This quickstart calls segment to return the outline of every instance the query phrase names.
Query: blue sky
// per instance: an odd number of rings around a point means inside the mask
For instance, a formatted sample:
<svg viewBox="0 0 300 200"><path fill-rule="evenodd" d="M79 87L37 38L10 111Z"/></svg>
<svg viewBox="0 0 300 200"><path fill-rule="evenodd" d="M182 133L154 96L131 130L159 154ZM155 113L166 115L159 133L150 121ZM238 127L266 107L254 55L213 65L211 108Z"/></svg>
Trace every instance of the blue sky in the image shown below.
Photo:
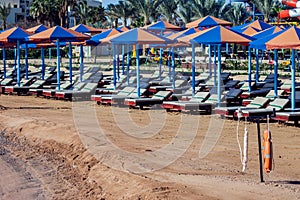
<svg viewBox="0 0 300 200"><path fill-rule="evenodd" d="M109 4L114 3L112 4L117 3L118 3L119 0L102 0L102 4L104 8L105 7Z"/></svg>

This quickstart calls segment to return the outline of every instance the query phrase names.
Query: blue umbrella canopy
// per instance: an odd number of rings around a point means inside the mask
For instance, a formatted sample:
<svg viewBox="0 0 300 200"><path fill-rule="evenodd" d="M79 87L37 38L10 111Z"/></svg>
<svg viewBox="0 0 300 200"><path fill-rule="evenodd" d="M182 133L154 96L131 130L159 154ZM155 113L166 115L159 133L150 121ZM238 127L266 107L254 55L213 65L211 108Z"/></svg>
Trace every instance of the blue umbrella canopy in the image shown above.
<svg viewBox="0 0 300 200"><path fill-rule="evenodd" d="M183 37L194 33L199 32L194 28L193 27L188 29L187 29L183 31L181 31L177 33L173 34L167 37L170 39L175 39Z"/></svg>
<svg viewBox="0 0 300 200"><path fill-rule="evenodd" d="M174 43L175 41L164 37L159 35L157 35L143 29L135 28L136 29L132 29L126 32L120 33L120 34L109 37L106 38L101 41L105 43L122 44L161 44Z"/></svg>
<svg viewBox="0 0 300 200"><path fill-rule="evenodd" d="M232 24L232 23L215 17L211 16L207 15L209 16L204 17L186 24L186 27L190 28L193 27L210 27L220 25L227 26L231 26Z"/></svg>
<svg viewBox="0 0 300 200"><path fill-rule="evenodd" d="M78 24L80 25L77 25L69 29L82 33L101 33L102 31L102 29L99 29L92 27L82 24Z"/></svg>
<svg viewBox="0 0 300 200"><path fill-rule="evenodd" d="M268 35L259 39L255 40L251 42L250 43L250 47L253 48L263 50L267 50L266 46L266 42L270 41L272 39L285 31L287 30L281 30L281 31Z"/></svg>
<svg viewBox="0 0 300 200"><path fill-rule="evenodd" d="M17 41L25 41L25 40L29 35L29 33L25 31L21 28L17 27L13 27L15 28L12 28L2 32L0 35L0 42L5 43L15 43Z"/></svg>
<svg viewBox="0 0 300 200"><path fill-rule="evenodd" d="M83 41L90 38L89 36L79 33L75 31L64 28L59 26L56 26L54 27L41 32L28 37L29 41L40 42L50 42L56 40L68 42L66 41Z"/></svg>
<svg viewBox="0 0 300 200"><path fill-rule="evenodd" d="M262 31L257 33L251 36L257 39L263 38L265 37L281 31L282 29L276 26L272 26L274 27L271 27Z"/></svg>
<svg viewBox="0 0 300 200"><path fill-rule="evenodd" d="M27 29L26 30L27 32L32 33L38 33L44 31L48 29L48 27L42 24L38 25L34 27Z"/></svg>
<svg viewBox="0 0 300 200"><path fill-rule="evenodd" d="M87 45L98 45L100 44L102 39L118 34L122 32L123 31L121 31L117 29L110 29L108 30L103 32L95 35L93 36L88 40L86 42Z"/></svg>
<svg viewBox="0 0 300 200"><path fill-rule="evenodd" d="M174 25L164 21L159 21L155 23L144 27L143 28L147 30L156 31L161 31L174 30L178 30L176 31L182 30L182 28L178 26Z"/></svg>
<svg viewBox="0 0 300 200"><path fill-rule="evenodd" d="M185 37L179 38L180 41L197 43L202 44L214 44L233 43L246 45L253 40L253 38L249 36L233 31L222 26L217 26L203 31L188 35Z"/></svg>

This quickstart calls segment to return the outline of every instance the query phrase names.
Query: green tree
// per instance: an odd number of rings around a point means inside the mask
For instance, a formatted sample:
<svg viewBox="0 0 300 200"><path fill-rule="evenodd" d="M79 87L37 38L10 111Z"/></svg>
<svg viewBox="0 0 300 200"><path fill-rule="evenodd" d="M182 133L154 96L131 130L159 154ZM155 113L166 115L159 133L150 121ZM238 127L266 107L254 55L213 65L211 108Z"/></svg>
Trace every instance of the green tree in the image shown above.
<svg viewBox="0 0 300 200"><path fill-rule="evenodd" d="M106 12L105 12L107 16L110 20L112 24L112 26L113 28L117 28L118 26L119 12L117 6L114 4L109 4L107 7Z"/></svg>
<svg viewBox="0 0 300 200"><path fill-rule="evenodd" d="M52 26L57 20L57 7L53 0L34 0L31 2L30 11L30 16L34 19L36 19L38 24L47 24L48 26Z"/></svg>
<svg viewBox="0 0 300 200"><path fill-rule="evenodd" d="M69 27L69 23L68 8L70 7L71 11L76 3L76 0L55 0L56 8L57 6L58 15L60 22L60 26L65 27Z"/></svg>
<svg viewBox="0 0 300 200"><path fill-rule="evenodd" d="M233 26L235 26L243 24L246 18L247 18L247 14L245 8L242 4L235 4L233 5L228 5L224 8L223 8L222 12L222 16L224 19L229 21L233 23Z"/></svg>
<svg viewBox="0 0 300 200"><path fill-rule="evenodd" d="M191 10L194 14L195 18L193 19L196 19L204 17L208 15L214 16L215 17L219 17L219 12L224 4L224 1L208 0L191 0L192 6L191 5Z"/></svg>
<svg viewBox="0 0 300 200"><path fill-rule="evenodd" d="M141 17L145 18L144 19L144 25L148 25L152 22L149 20L153 19L157 19L156 18L158 15L158 8L164 1L168 1L166 0L128 0L128 4L133 8L135 8L134 11L134 17L135 19Z"/></svg>
<svg viewBox="0 0 300 200"><path fill-rule="evenodd" d="M192 5L193 4L189 1L185 0L177 0L177 2L176 2L178 6L177 10L175 10L175 13L182 19L185 24L186 24L192 21L192 19L194 16L194 15L191 9Z"/></svg>
<svg viewBox="0 0 300 200"><path fill-rule="evenodd" d="M158 10L160 14L164 15L164 16L169 23L176 24L176 14L175 12L177 8L177 3L174 1L166 1L162 2L159 6Z"/></svg>
<svg viewBox="0 0 300 200"><path fill-rule="evenodd" d="M275 0L254 0L252 1L256 6L256 7L264 16L264 20L265 22L269 22L273 13L274 16L274 8L278 7L279 5L279 1Z"/></svg>
<svg viewBox="0 0 300 200"><path fill-rule="evenodd" d="M6 28L6 20L8 16L10 13L11 8L11 4L9 4L11 3L7 4L7 6L3 3L4 4L0 4L0 18L2 22L2 30L5 30Z"/></svg>
<svg viewBox="0 0 300 200"><path fill-rule="evenodd" d="M103 22L106 20L105 15L104 9L101 4L99 7L88 7L87 2L86 0L81 0L83 1L80 1L74 5L73 12L72 16L74 16L76 20L75 24L79 23L86 24L94 24L97 22Z"/></svg>

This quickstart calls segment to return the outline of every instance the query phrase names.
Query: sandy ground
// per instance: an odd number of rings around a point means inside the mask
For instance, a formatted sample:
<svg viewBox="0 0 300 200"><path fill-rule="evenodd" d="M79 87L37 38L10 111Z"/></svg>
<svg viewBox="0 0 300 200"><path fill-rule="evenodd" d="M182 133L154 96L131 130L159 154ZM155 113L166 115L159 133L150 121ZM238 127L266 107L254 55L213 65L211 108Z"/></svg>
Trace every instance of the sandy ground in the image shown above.
<svg viewBox="0 0 300 200"><path fill-rule="evenodd" d="M258 159L258 152L256 124L247 122L249 133L249 160L246 172L242 173L236 130L238 122L230 120L223 120L216 116L190 115L183 113L167 113L163 110L130 110L126 108L106 107L96 105L92 102L81 102L75 103L24 96L20 97L1 95L0 100L0 177L0 199L267 199L300 199L300 135L299 128L282 124L271 123L270 128L273 136L275 169L271 174L264 174L265 183L260 183ZM242 144L243 137L244 121L239 125L239 139ZM265 123L261 123L262 131L266 127Z"/></svg>

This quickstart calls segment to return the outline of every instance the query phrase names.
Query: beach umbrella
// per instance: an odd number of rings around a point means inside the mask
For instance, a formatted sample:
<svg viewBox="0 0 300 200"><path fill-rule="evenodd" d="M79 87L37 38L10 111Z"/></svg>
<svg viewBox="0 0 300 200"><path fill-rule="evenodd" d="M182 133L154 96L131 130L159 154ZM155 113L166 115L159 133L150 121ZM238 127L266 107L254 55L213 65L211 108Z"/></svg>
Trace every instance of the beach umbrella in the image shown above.
<svg viewBox="0 0 300 200"><path fill-rule="evenodd" d="M220 105L221 97L221 78L220 80L221 74L221 44L230 43L245 45L249 45L249 42L253 41L252 40L252 38L243 34L238 33L226 28L222 26L216 26L198 33L196 33L177 39L180 41L189 41L192 45L192 79L193 94L195 94L195 44L210 44L217 45L218 47L218 83L217 81L218 87L217 86L218 91L218 105ZM251 72L250 70L250 75L248 76L251 76Z"/></svg>
<svg viewBox="0 0 300 200"><path fill-rule="evenodd" d="M258 33L259 31L259 30L250 26L248 27L246 27L246 28L242 30L242 33L246 35L251 36Z"/></svg>
<svg viewBox="0 0 300 200"><path fill-rule="evenodd" d="M141 28L144 29L151 31L162 32L160 31L174 30L178 31L182 30L182 28L178 26L174 25L164 21L158 21L154 23L143 27Z"/></svg>
<svg viewBox="0 0 300 200"><path fill-rule="evenodd" d="M280 27L276 26L273 26L269 28L262 31L256 33L251 36L257 39L263 38L265 37L281 31L282 29Z"/></svg>
<svg viewBox="0 0 300 200"><path fill-rule="evenodd" d="M68 29L70 29L77 32L82 33L92 33L90 34L96 33L100 33L104 30L103 29L99 29L83 24L79 24L70 28Z"/></svg>
<svg viewBox="0 0 300 200"><path fill-rule="evenodd" d="M109 29L105 31L100 33L93 36L88 40L86 40L86 45L95 45L95 46L100 44L103 39L120 33L123 32L117 29Z"/></svg>
<svg viewBox="0 0 300 200"><path fill-rule="evenodd" d="M98 29L93 27L82 24L77 24L79 25L74 26L68 29L70 30L78 32L84 34L89 34L100 33L104 30L101 29ZM72 43L73 42L69 41L69 53L68 51L69 60L70 78L70 83L72 83ZM79 43L80 51L80 61L79 59L80 65L81 73L83 69L83 43ZM80 81L82 81L82 77L81 76Z"/></svg>
<svg viewBox="0 0 300 200"><path fill-rule="evenodd" d="M292 55L291 62L292 60L291 75L291 80L292 84L291 89L291 109L294 110L295 108L295 93L296 95L295 88L295 49L299 49L300 47L300 28L294 26L283 32L267 42L266 41L266 45L267 49L292 49Z"/></svg>
<svg viewBox="0 0 300 200"><path fill-rule="evenodd" d="M35 26L31 28L26 29L26 31L32 34L38 33L44 31L48 29L49 27L46 26L42 24Z"/></svg>
<svg viewBox="0 0 300 200"><path fill-rule="evenodd" d="M167 37L170 39L175 39L189 35L200 31L198 30L193 27L188 29L187 29L173 34Z"/></svg>
<svg viewBox="0 0 300 200"><path fill-rule="evenodd" d="M84 41L90 38L89 36L80 33L75 31L58 26L56 26L49 29L39 33L33 35L28 37L29 42L30 41L44 43L54 42L56 43L57 53L57 86L60 91L60 42L77 42ZM83 65L81 65L80 70L80 79L82 82Z"/></svg>
<svg viewBox="0 0 300 200"><path fill-rule="evenodd" d="M20 70L20 44L25 41L25 40L29 35L27 32L22 29L18 27L13 27L15 28L12 28L2 32L0 35L0 43L5 44L13 43L16 47L17 51L17 83L19 87L20 85L20 81L21 77ZM4 55L3 59L4 67L4 79L6 76L6 69L5 52ZM4 48L3 51L5 51Z"/></svg>
<svg viewBox="0 0 300 200"><path fill-rule="evenodd" d="M253 48L259 50L267 50L266 45L266 43L286 30L282 30L278 32L276 32L274 33L261 38L250 42L250 48ZM274 96L277 97L277 84L278 68L278 64L277 51L275 48L274 53L274 90ZM258 81L258 57L257 53L259 52L256 52L256 81ZM268 30L267 28L266 31Z"/></svg>
<svg viewBox="0 0 300 200"><path fill-rule="evenodd" d="M32 34L38 33L44 31L48 29L48 27L42 24L41 24L39 25L38 25L28 29L26 29L26 31ZM28 43L26 43L22 46L25 46L25 59L26 75L26 79L28 79ZM41 54L42 70L42 76L41 74L42 79L44 79L45 69L44 52L44 47L40 47L41 49ZM33 47L33 44L31 44L31 47Z"/></svg>
<svg viewBox="0 0 300 200"><path fill-rule="evenodd" d="M113 53L114 61L114 85L116 90L116 86L115 61L114 50L116 45L128 44L129 45L135 45L137 53L136 56L136 64L137 70L136 68L137 78L137 92L139 98L140 96L140 82L139 77L140 79L139 60L139 55L138 51L139 49L139 45L148 44L159 44L174 43L174 41L169 39L152 33L143 29L134 28L126 32L120 33L120 34L109 37L102 40L103 43L108 43L112 44Z"/></svg>
<svg viewBox="0 0 300 200"><path fill-rule="evenodd" d="M122 32L124 32L130 30L131 28L127 26L121 26L116 29Z"/></svg>
<svg viewBox="0 0 300 200"><path fill-rule="evenodd" d="M144 29L155 32L159 32L161 36L162 36L165 31L179 31L183 29L180 27L169 23L161 20L149 25L142 27ZM159 79L161 78L162 68L162 60L163 48L160 48L160 54L159 71ZM164 36L167 37L169 36ZM169 69L170 71L170 68Z"/></svg>
<svg viewBox="0 0 300 200"><path fill-rule="evenodd" d="M189 28L194 27L199 29L200 30L206 30L203 28L207 28L216 26L220 25L227 26L232 26L232 23L225 20L220 19L213 16L208 15L208 16L201 18L186 24L186 27ZM209 51L208 49L209 55L209 66L210 72L209 70L210 76L212 75L211 66L211 44L208 44ZM226 43L226 54L228 51L228 46Z"/></svg>
<svg viewBox="0 0 300 200"><path fill-rule="evenodd" d="M188 28L195 27L193 28L202 27L211 27L219 25L228 26L232 26L232 23L215 17L211 16L207 15L209 16L204 17L199 19L186 24L186 27Z"/></svg>

